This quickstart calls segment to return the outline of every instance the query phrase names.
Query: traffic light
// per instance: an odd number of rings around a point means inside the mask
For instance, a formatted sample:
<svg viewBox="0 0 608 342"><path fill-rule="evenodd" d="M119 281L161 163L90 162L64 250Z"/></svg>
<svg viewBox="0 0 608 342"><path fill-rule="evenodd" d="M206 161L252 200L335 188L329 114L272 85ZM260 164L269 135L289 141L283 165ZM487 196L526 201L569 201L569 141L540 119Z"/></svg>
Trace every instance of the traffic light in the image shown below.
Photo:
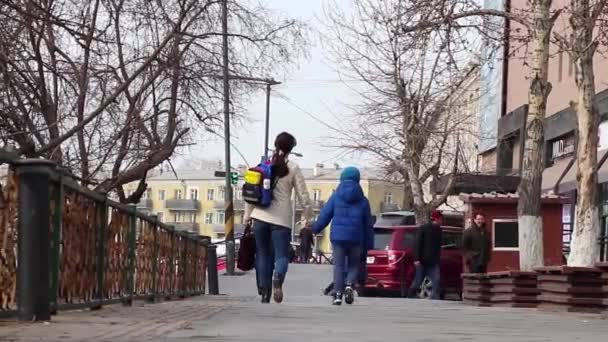
<svg viewBox="0 0 608 342"><path fill-rule="evenodd" d="M238 172L231 172L230 176L231 182L231 184L236 185L238 184L239 176Z"/></svg>

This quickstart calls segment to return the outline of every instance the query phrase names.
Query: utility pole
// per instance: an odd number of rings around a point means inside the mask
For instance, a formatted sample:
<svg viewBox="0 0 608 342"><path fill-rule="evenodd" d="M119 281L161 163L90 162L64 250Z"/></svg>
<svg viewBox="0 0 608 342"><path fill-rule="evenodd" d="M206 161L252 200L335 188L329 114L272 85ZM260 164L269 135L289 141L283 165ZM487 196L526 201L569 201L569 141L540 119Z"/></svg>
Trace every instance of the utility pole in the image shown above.
<svg viewBox="0 0 608 342"><path fill-rule="evenodd" d="M230 102L229 67L228 44L228 0L222 0L222 27L223 75L224 111L224 129L225 151L225 226L226 252L226 270L228 275L234 275L235 271L235 252L234 229L234 217L233 194L231 180L231 159L230 126Z"/></svg>
<svg viewBox="0 0 608 342"><path fill-rule="evenodd" d="M272 79L267 81L266 88L266 111L265 128L265 132L264 155L264 160L268 160L269 144L269 137L270 115L270 104L271 86L280 84L282 82L277 82Z"/></svg>

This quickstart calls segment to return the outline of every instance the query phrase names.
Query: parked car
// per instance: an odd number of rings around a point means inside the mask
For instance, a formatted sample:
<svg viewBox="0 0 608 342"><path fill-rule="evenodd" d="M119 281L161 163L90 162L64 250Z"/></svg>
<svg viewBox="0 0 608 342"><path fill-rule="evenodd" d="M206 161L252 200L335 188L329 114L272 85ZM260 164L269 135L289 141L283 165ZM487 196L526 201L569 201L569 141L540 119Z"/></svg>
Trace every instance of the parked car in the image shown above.
<svg viewBox="0 0 608 342"><path fill-rule="evenodd" d="M398 226L415 225L415 214L410 211L396 211L394 212L387 212L380 214L377 218L374 226L379 227L391 227Z"/></svg>
<svg viewBox="0 0 608 342"><path fill-rule="evenodd" d="M378 226L374 227L374 249L369 251L367 259L367 271L368 275L363 293L363 295L376 291L385 292L391 292L406 296L410 285L413 281L415 276L414 255L414 247L418 226L413 225L397 226ZM443 232L442 236L441 269L441 298L445 298L446 294L457 295L461 298L462 288L461 274L463 269L462 252L459 247L463 232L463 228L454 226L442 226ZM432 286L431 281L427 278L423 283L418 293L419 297L424 298L430 297Z"/></svg>
<svg viewBox="0 0 608 342"><path fill-rule="evenodd" d="M381 214L376 220L375 227L386 227L407 226L416 224L415 217L415 213L410 211L396 211L394 212L386 212ZM463 212L442 210L443 220L443 224L447 226L460 227L464 227L464 216Z"/></svg>

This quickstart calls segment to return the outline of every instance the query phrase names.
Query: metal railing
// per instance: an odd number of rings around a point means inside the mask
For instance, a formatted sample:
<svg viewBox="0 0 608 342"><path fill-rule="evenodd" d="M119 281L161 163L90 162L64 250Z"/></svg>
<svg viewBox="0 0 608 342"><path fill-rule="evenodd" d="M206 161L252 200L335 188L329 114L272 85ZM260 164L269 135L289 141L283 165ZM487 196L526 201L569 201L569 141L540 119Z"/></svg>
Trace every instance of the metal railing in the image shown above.
<svg viewBox="0 0 608 342"><path fill-rule="evenodd" d="M136 205L124 205L78 184L48 162L40 160L12 161L5 183L0 187L0 316L12 316L16 314L23 320L46 320L59 309L98 308L104 305L118 303L131 304L133 300L160 300L204 294L206 275L209 238L192 233L179 231L158 221L157 217L144 215L136 210Z"/></svg>

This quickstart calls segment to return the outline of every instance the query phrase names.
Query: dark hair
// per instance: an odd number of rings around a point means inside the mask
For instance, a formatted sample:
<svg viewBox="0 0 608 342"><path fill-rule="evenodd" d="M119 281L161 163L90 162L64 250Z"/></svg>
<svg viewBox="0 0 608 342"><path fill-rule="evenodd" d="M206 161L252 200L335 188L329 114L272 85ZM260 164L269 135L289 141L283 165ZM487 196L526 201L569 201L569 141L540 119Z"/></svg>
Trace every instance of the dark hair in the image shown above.
<svg viewBox="0 0 608 342"><path fill-rule="evenodd" d="M481 212L474 212L472 218L473 219L474 219L478 216L481 216L485 218L485 215Z"/></svg>
<svg viewBox="0 0 608 342"><path fill-rule="evenodd" d="M286 132L282 132L276 137L274 145L275 147L275 151L272 157L272 164L273 162L272 171L274 176L280 178L287 176L289 173L289 169L287 165L287 158L289 153L291 153L292 149L296 146L297 142L294 136Z"/></svg>

